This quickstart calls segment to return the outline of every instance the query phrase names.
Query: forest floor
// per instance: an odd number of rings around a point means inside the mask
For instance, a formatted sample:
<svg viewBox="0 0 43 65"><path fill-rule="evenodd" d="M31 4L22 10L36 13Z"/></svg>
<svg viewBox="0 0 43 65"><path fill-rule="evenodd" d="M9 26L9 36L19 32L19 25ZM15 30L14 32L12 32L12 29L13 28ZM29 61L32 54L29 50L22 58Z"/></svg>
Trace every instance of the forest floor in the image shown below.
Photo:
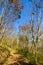
<svg viewBox="0 0 43 65"><path fill-rule="evenodd" d="M33 64L29 64L28 60L27 59L22 57L22 56L12 49L8 47L9 52L10 50L10 55L9 56L4 64L0 64L1 65L31 65ZM7 48L7 46L3 46L5 45L2 46Z"/></svg>

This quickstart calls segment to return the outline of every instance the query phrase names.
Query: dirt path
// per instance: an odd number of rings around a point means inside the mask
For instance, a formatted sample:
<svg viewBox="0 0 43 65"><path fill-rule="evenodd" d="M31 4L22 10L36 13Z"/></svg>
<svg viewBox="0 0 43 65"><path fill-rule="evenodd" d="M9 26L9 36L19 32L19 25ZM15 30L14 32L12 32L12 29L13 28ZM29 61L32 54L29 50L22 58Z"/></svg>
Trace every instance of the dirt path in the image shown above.
<svg viewBox="0 0 43 65"><path fill-rule="evenodd" d="M9 57L4 65L29 65L27 59L23 58L22 56L11 49L9 49L10 51L11 52Z"/></svg>
<svg viewBox="0 0 43 65"><path fill-rule="evenodd" d="M29 63L27 59L24 58L19 54L15 51L9 47L5 45L6 49L7 47L10 52L10 55L7 59L5 63L2 65L34 65L30 63ZM1 46L2 46L2 45L1 44ZM4 46L3 45L3 47L4 47Z"/></svg>

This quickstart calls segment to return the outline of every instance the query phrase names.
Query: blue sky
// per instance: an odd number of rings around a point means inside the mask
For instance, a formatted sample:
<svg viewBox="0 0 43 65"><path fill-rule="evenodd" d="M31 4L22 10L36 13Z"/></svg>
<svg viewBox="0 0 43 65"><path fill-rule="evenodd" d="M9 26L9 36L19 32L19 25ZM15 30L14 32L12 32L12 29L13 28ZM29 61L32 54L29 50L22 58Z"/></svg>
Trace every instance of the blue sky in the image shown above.
<svg viewBox="0 0 43 65"><path fill-rule="evenodd" d="M16 28L18 31L18 26L21 25L22 25L28 22L29 18L29 14L28 16L30 10L30 6L31 6L29 2L27 1L29 0L20 0L21 3L23 3L24 7L21 13L21 18L16 20L16 22L12 22L14 23L10 22L13 27L17 27ZM0 15L2 11L2 7L0 7ZM28 4L29 4L29 5L28 6Z"/></svg>
<svg viewBox="0 0 43 65"><path fill-rule="evenodd" d="M17 20L16 22L14 22L15 26L17 26L17 29L19 25L24 25L26 23L28 24L28 22L30 18L30 16L29 16L30 7L31 7L30 2L28 2L28 0L20 0L21 2L23 2L24 5L24 7L21 13L21 18ZM16 24L15 24L16 23Z"/></svg>
<svg viewBox="0 0 43 65"><path fill-rule="evenodd" d="M21 1L24 5L24 7L21 13L21 18L16 20L16 22L10 22L9 26L10 25L13 29L14 26L14 29L16 29L17 32L18 30L18 26L21 25L28 24L28 23L30 19L30 15L29 17L31 10L31 6L32 6L30 2L28 1L30 0L20 0L20 3ZM2 7L0 7L0 17L2 12ZM40 25L42 25L41 28L43 27L43 23ZM42 15L42 17L43 17L43 16ZM15 30L14 30L14 31L15 31Z"/></svg>

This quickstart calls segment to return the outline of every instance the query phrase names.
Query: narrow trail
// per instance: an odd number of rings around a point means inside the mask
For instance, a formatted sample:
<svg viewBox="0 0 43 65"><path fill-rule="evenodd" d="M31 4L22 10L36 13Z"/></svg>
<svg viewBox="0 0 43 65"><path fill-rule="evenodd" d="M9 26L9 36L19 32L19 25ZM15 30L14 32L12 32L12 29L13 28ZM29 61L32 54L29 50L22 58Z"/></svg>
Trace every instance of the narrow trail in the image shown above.
<svg viewBox="0 0 43 65"><path fill-rule="evenodd" d="M22 57L21 55L17 53L17 52L6 45L5 44L6 49L7 47L10 52L10 55L7 59L5 63L2 65L34 65L30 63L29 63L27 59ZM1 44L0 46L2 46ZM3 45L3 47L4 47L4 46Z"/></svg>
<svg viewBox="0 0 43 65"><path fill-rule="evenodd" d="M23 58L20 54L17 53L13 50L9 48L10 52L10 56L9 57L4 65L29 65L27 59Z"/></svg>

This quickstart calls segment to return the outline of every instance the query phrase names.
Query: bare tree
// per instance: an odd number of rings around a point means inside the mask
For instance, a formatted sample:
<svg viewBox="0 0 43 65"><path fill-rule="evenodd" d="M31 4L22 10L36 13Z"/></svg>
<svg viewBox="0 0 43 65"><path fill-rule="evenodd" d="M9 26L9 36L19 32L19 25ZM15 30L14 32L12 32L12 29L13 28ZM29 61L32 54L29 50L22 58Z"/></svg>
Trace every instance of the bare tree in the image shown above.
<svg viewBox="0 0 43 65"><path fill-rule="evenodd" d="M38 44L38 41L40 37L43 34L43 31L39 29L41 29L42 18L41 15L42 15L42 12L41 9L42 9L42 3L43 1L41 0L38 2L36 0L30 0L32 4L32 11L31 11L31 20L30 19L31 35L32 35L32 43L34 45L35 51L34 52L35 52L35 60L37 64L37 53L38 51L37 51L37 47L38 45L37 44ZM36 18L35 17L36 17ZM35 18L35 19L34 18Z"/></svg>
<svg viewBox="0 0 43 65"><path fill-rule="evenodd" d="M21 16L21 11L23 8L23 4L18 1L20 0L0 0L0 6L2 9L0 20L0 34L2 34L2 38L0 39L2 39L4 34L7 33L8 33L9 30L13 30L11 29L9 29L9 24L13 24L11 23L14 22L21 17L20 14ZM11 27L11 26L10 25L10 27Z"/></svg>

